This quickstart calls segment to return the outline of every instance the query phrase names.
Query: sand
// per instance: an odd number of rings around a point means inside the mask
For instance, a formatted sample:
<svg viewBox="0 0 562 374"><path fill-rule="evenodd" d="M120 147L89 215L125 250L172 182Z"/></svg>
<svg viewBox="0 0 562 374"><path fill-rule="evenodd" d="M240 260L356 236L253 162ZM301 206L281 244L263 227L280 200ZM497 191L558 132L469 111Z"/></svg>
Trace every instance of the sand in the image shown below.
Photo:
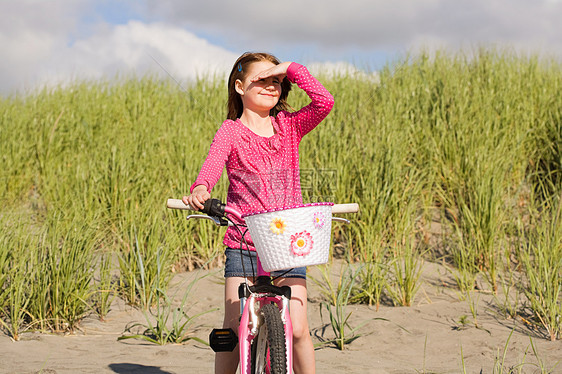
<svg viewBox="0 0 562 374"><path fill-rule="evenodd" d="M531 329L523 320L507 319L500 314L491 292L479 291L477 319L479 328L474 327L468 301L461 300L450 275L441 264L425 263L421 286L412 307L399 307L382 304L379 310L365 305L348 305L346 311L351 312L350 325L354 327L365 323L360 332L361 336L341 351L329 346L316 350L317 373L494 373L494 366L503 363L504 373L510 368L515 368L523 373L540 373L538 359L549 369L562 359L562 341L550 342L539 331ZM145 321L141 312L116 299L105 321L89 315L81 324L81 331L64 335L24 333L20 341L15 342L5 335L0 335L0 373L143 373L147 374L184 373L213 373L214 354L210 348L192 340L181 345L171 344L161 346L134 339L117 341L129 323ZM189 308L192 314L222 306L222 274L220 270L182 273L175 276L169 294L183 296L181 290L189 280L196 276L207 275L199 280L191 295L197 302ZM319 287L309 281L309 321L315 343L333 338L331 327L324 328L329 321L326 312L321 315L321 293ZM220 327L223 312L219 310L200 316L193 324L194 335L206 340L212 327ZM562 361L551 373L562 373ZM318 277L318 269L311 269L311 275ZM464 315L468 322L463 325L459 322ZM532 353L531 338L538 354Z"/></svg>

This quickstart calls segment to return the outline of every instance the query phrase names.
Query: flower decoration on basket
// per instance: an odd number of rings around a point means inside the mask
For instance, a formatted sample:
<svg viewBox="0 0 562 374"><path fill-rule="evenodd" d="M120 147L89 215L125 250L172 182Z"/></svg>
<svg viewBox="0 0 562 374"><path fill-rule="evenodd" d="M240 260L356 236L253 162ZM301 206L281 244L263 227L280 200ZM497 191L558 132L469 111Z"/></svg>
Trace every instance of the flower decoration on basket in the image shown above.
<svg viewBox="0 0 562 374"><path fill-rule="evenodd" d="M323 227L326 222L326 218L324 213L319 211L313 214L313 223L315 228L319 229Z"/></svg>
<svg viewBox="0 0 562 374"><path fill-rule="evenodd" d="M306 231L301 232L291 236L291 249L292 253L298 256L304 256L310 253L313 245L312 235Z"/></svg>
<svg viewBox="0 0 562 374"><path fill-rule="evenodd" d="M282 234L285 230L287 226L287 225L284 219L278 217L274 217L270 224L270 231L277 235Z"/></svg>

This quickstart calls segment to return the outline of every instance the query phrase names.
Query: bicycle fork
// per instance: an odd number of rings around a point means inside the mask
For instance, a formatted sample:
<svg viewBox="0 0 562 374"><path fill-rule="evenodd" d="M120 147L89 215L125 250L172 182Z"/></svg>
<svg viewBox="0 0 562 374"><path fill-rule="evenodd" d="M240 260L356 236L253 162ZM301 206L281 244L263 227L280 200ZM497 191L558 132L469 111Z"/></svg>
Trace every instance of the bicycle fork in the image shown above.
<svg viewBox="0 0 562 374"><path fill-rule="evenodd" d="M258 312L261 307L266 304L274 303L278 306L284 327L287 358L287 373L292 373L292 354L293 346L292 325L290 317L289 302L290 299L283 295L261 294L251 294L247 297L240 298L242 312L239 329L239 339L240 371L241 374L251 374L251 346L252 342L257 336L260 325L262 322Z"/></svg>

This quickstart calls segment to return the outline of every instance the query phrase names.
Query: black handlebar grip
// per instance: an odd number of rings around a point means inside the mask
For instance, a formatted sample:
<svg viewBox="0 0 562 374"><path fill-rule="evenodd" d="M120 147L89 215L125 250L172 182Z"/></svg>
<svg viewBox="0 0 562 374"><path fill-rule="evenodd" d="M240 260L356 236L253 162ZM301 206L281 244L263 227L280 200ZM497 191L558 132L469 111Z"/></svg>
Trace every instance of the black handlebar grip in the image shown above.
<svg viewBox="0 0 562 374"><path fill-rule="evenodd" d="M225 204L223 204L220 200L216 199L208 199L204 204L202 211L203 212L210 216L219 217L224 217L225 213Z"/></svg>

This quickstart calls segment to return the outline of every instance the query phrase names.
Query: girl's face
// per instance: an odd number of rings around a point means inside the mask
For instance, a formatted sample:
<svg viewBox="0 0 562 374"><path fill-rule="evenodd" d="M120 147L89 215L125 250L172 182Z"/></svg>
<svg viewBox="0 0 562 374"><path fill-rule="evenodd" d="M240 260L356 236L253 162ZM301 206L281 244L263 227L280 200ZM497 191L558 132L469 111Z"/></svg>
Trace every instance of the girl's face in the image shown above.
<svg viewBox="0 0 562 374"><path fill-rule="evenodd" d="M258 112L269 112L278 103L281 92L281 85L282 79L276 76L267 78L252 82L251 79L261 72L275 66L272 62L266 61L260 61L249 64L246 75L243 81L237 80L235 84L236 90L241 97L244 109L249 109Z"/></svg>

